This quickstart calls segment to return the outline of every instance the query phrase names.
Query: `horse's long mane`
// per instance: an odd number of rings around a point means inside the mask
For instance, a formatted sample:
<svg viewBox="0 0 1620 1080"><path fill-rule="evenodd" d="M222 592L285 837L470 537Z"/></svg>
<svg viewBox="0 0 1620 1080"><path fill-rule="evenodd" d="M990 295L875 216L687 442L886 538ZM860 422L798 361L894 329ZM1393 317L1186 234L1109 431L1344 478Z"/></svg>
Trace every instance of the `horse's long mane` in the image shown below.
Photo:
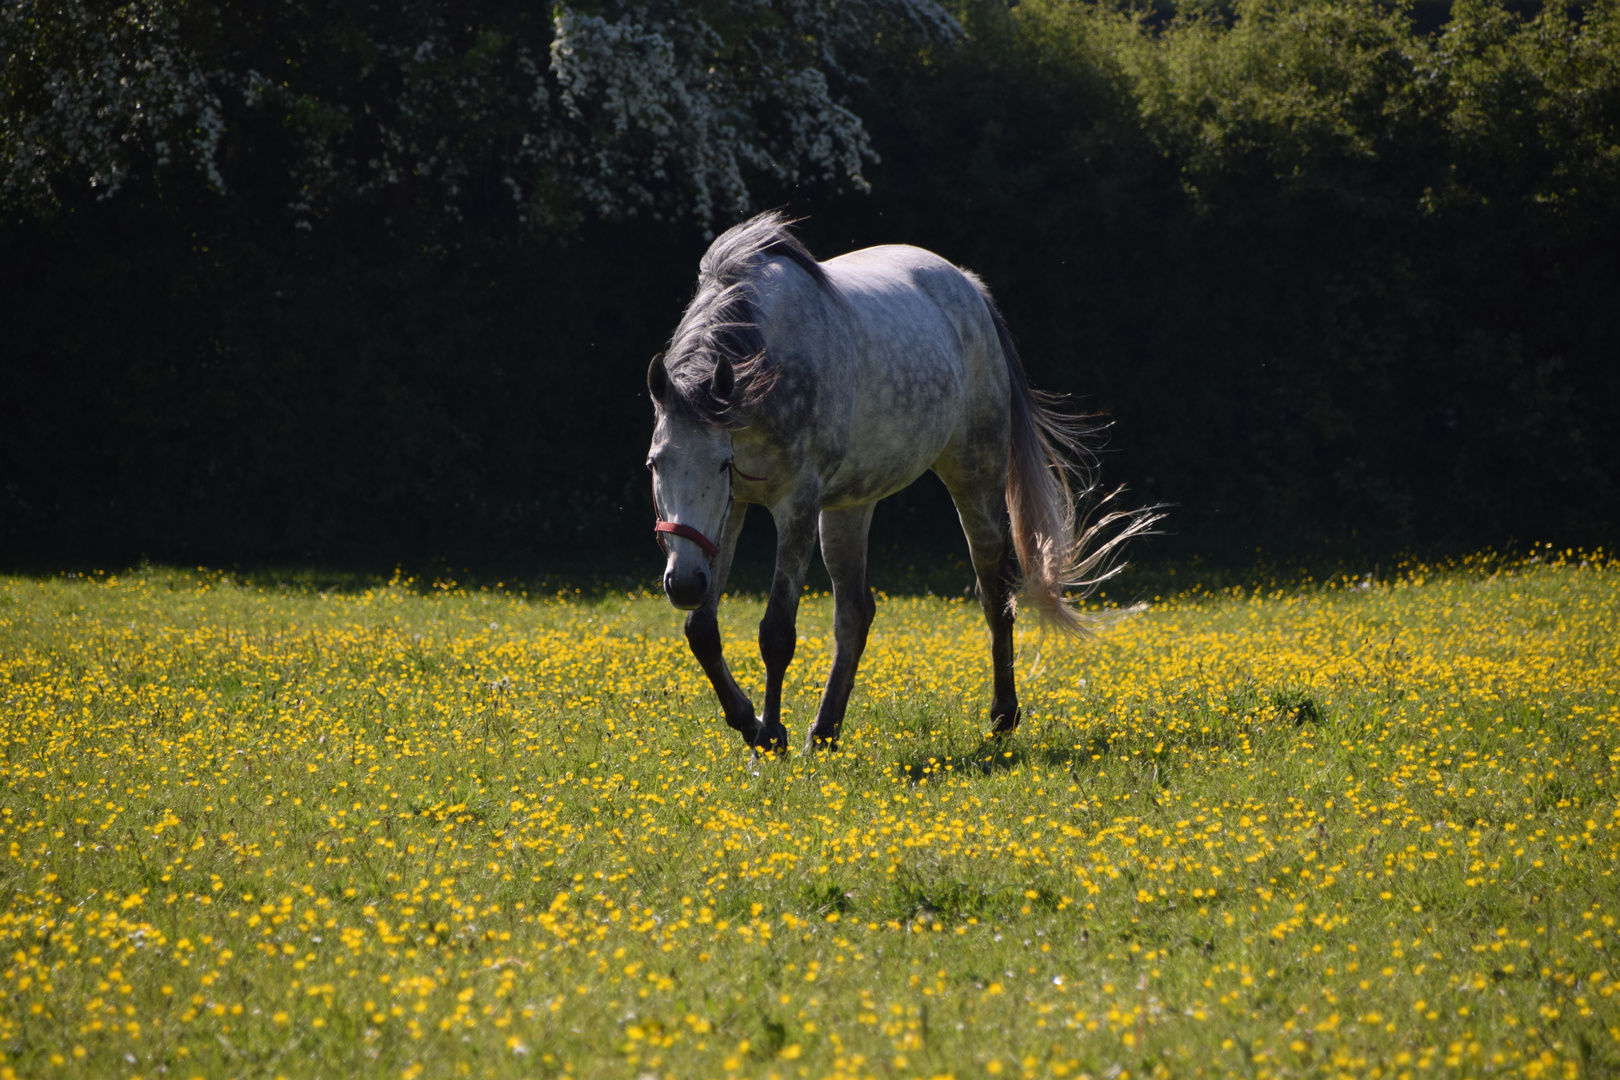
<svg viewBox="0 0 1620 1080"><path fill-rule="evenodd" d="M730 229L714 240L700 262L697 289L666 349L665 364L672 388L666 403L705 424L726 427L739 423L742 412L764 400L775 378L758 320L755 280L766 259L775 255L790 260L823 288L830 288L825 271L816 259L790 231L792 221L778 211L765 212ZM736 388L728 400L717 399L711 389L711 377L722 357L732 362Z"/></svg>

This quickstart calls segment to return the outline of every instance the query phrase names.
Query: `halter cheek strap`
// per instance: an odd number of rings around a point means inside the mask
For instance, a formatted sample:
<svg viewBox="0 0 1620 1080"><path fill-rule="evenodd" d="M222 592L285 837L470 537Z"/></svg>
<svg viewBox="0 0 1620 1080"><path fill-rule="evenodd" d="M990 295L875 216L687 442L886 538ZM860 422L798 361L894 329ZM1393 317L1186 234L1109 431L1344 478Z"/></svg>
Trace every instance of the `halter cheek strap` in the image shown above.
<svg viewBox="0 0 1620 1080"><path fill-rule="evenodd" d="M662 547L664 539L656 534L669 534L687 539L699 545L711 559L719 554L719 546L693 526L665 520L660 517L655 523L654 532ZM734 461L729 461L728 466L730 471L735 477L754 482L764 482L766 478L753 476L742 472L736 467ZM732 497L728 495L727 519L730 512ZM655 495L655 510L659 509L656 505Z"/></svg>

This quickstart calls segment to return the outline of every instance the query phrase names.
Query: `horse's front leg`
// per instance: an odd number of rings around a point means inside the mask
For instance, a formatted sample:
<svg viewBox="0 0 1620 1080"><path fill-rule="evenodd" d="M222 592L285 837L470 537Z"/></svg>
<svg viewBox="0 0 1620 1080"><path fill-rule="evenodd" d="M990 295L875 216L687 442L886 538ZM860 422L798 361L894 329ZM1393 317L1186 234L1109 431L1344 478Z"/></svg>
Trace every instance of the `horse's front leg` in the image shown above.
<svg viewBox="0 0 1620 1080"><path fill-rule="evenodd" d="M835 749L859 662L876 609L867 580L867 542L875 504L843 510L823 512L820 521L822 554L831 579L834 601L835 656L816 719L807 736L806 750Z"/></svg>
<svg viewBox="0 0 1620 1080"><path fill-rule="evenodd" d="M731 568L737 542L744 520L746 505L736 504L728 518L714 563L711 588L702 606L689 613L685 625L687 639L694 655L711 681L723 710L726 723L752 743L756 738L758 726L751 701L736 682L724 658L717 617L717 607Z"/></svg>
<svg viewBox="0 0 1620 1080"><path fill-rule="evenodd" d="M801 497L784 506L773 508L778 534L778 545L773 582L765 614L759 625L759 642L767 679L764 711L753 744L757 750L781 751L787 748L787 732L781 718L782 683L796 650L796 615L801 593L816 539L819 498L801 492Z"/></svg>

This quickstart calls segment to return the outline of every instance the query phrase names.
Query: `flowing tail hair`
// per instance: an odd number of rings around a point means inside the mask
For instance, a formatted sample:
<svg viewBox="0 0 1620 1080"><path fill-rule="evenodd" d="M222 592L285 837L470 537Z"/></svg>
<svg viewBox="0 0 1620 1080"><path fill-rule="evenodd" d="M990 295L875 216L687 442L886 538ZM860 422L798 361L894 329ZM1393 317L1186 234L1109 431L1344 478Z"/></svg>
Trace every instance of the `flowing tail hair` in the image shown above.
<svg viewBox="0 0 1620 1080"><path fill-rule="evenodd" d="M1074 605L1125 569L1121 551L1130 538L1153 533L1153 525L1164 517L1158 506L1127 510L1109 508L1124 487L1103 493L1093 478L1096 438L1105 427L1059 409L1064 398L1032 389L1004 320L987 289L975 280L992 316L1011 381L1011 451L1005 492L1011 521L1011 536L1022 575L1020 597L1045 623L1069 635L1086 637L1119 616L1079 612Z"/></svg>

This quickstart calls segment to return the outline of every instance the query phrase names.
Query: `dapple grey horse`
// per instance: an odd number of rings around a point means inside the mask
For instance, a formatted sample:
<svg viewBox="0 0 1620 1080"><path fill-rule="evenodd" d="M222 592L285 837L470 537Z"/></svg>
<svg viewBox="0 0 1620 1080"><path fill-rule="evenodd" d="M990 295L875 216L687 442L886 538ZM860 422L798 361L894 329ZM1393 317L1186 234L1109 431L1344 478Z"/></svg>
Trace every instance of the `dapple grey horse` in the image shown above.
<svg viewBox="0 0 1620 1080"><path fill-rule="evenodd" d="M685 611L689 645L714 686L727 722L758 751L784 750L788 740L781 714L782 683L795 652L797 607L817 536L834 591L834 661L806 747L835 746L876 606L867 582L867 538L875 504L933 469L949 490L965 532L992 643L994 733L1010 732L1018 723L1013 631L1018 593L1052 626L1083 634L1089 621L1065 599L1066 588L1091 589L1121 568L1114 557L1125 540L1148 530L1157 517L1152 511L1112 512L1082 530L1076 503L1088 490L1071 482L1076 464L1089 460L1085 438L1092 430L1030 387L1002 317L980 280L930 252L911 246L878 246L819 263L791 233L784 216L767 212L720 235L701 261L697 290L665 352L653 360L647 377L656 419L647 465L652 472L657 535L668 556L662 585L671 604ZM716 613L748 507L767 507L779 532L775 574L758 637L767 677L764 712L759 718L725 662Z"/></svg>

